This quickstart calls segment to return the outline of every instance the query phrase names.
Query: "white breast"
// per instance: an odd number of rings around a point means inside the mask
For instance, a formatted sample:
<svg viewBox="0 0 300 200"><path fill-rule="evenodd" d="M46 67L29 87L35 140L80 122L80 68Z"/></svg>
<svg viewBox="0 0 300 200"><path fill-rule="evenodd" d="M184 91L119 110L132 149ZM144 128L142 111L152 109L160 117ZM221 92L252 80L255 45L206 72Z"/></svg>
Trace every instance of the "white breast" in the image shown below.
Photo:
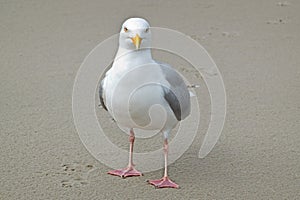
<svg viewBox="0 0 300 200"><path fill-rule="evenodd" d="M116 63L120 66L113 67L106 78L104 85L105 91L106 104L109 111L112 116L120 126L150 130L157 130L162 129L167 122L171 120L173 124L177 122L173 112L167 103L164 98L163 87L169 87L168 83L164 78L159 65L153 61L152 63L141 65L135 65L126 63L121 67L120 63Z"/></svg>

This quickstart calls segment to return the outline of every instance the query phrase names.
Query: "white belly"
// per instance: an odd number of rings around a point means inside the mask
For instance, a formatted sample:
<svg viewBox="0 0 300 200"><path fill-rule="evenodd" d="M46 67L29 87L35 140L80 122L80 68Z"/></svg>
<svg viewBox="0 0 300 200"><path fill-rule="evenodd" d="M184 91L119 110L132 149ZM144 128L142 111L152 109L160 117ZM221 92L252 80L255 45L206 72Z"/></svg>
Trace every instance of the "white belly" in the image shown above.
<svg viewBox="0 0 300 200"><path fill-rule="evenodd" d="M115 119L119 126L130 128L137 128L145 130L161 130L167 123L178 124L173 112L164 98L163 87L161 86L169 87L164 83L157 82L159 80L163 80L163 78L156 77L158 73L154 73L155 68L144 68L142 73L138 70L134 70L123 77L108 77L106 84L106 92L105 94L106 98L106 105L111 115ZM146 74L143 78L137 76L141 74Z"/></svg>

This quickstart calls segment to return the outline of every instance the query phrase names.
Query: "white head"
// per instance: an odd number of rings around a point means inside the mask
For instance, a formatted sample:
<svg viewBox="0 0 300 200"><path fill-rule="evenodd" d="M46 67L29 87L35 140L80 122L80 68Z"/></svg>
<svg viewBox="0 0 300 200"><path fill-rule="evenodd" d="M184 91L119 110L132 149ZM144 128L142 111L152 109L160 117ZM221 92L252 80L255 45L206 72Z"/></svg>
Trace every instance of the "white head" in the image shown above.
<svg viewBox="0 0 300 200"><path fill-rule="evenodd" d="M150 25L149 24L145 19L139 18L128 18L123 24L120 32L119 45L121 47L130 50L138 49L143 48L150 47L151 41Z"/></svg>

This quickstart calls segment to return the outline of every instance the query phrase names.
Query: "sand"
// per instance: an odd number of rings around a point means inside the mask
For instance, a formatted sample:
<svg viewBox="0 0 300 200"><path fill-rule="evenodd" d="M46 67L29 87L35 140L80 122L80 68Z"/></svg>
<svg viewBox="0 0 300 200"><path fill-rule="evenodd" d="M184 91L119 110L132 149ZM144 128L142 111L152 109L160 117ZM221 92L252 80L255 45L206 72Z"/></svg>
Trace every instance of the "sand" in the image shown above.
<svg viewBox="0 0 300 200"><path fill-rule="evenodd" d="M105 3L97 1L9 1L1 0L0 5L0 81L0 131L1 135L0 150L0 199L300 199L300 138L299 133L300 65L300 2L295 0L282 1L276 0L182 1L158 1L154 3L147 1L109 1ZM72 89L76 73L85 56L100 42L119 31L119 27L125 19L132 16L143 16L154 26L171 28L185 33L198 41L205 47L216 62L224 78L228 101L226 122L221 138L211 153L204 159L198 159L197 155L206 128L209 115L207 92L205 87L197 88L197 94L202 94L203 121L197 137L187 152L178 160L170 166L170 175L182 188L156 190L145 182L147 179L158 178L162 175L162 170L146 173L143 177L123 179L105 174L110 168L99 162L90 155L81 142L75 128L72 116ZM127 145L123 135L114 134L111 139L126 149ZM115 126L108 117L103 117L103 124L115 133ZM187 76L193 77L193 72L187 72ZM137 143L137 151L143 148Z"/></svg>

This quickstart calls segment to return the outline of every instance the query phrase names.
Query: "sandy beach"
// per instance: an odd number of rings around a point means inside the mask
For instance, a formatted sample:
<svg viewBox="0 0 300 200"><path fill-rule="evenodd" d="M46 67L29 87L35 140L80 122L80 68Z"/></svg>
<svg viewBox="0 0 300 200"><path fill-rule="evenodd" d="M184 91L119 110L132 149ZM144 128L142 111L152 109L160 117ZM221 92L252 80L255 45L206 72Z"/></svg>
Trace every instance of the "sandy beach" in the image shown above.
<svg viewBox="0 0 300 200"><path fill-rule="evenodd" d="M12 1L0 0L0 7L0 132L1 136L0 145L0 199L170 199L300 199L300 193L300 63L300 2L295 0L282 1L278 0L236 0L220 1L216 0L192 1L112 1L105 2L76 0L72 1ZM199 148L208 125L209 115L209 95L202 79L195 76L193 71L176 66L192 82L201 86L195 89L197 94L201 99L202 118L199 131L191 147L175 162L169 166L170 176L180 185L181 189L156 189L146 183L147 179L161 178L163 170L147 173L143 176L123 179L105 174L110 168L95 159L86 149L82 143L75 128L72 113L72 91L76 74L85 57L99 43L114 34L118 33L123 20L133 16L143 17L156 27L163 27L177 30L190 36L201 44L209 53L216 63L223 77L227 95L227 113L225 125L221 137L212 152L202 160L198 158ZM128 149L128 139L117 128L109 116L100 107L98 113L101 123L107 132L111 132L110 139L124 149ZM161 147L162 143L159 137L150 144L137 140L136 152ZM157 53L157 58L163 62L177 63L170 57Z"/></svg>

